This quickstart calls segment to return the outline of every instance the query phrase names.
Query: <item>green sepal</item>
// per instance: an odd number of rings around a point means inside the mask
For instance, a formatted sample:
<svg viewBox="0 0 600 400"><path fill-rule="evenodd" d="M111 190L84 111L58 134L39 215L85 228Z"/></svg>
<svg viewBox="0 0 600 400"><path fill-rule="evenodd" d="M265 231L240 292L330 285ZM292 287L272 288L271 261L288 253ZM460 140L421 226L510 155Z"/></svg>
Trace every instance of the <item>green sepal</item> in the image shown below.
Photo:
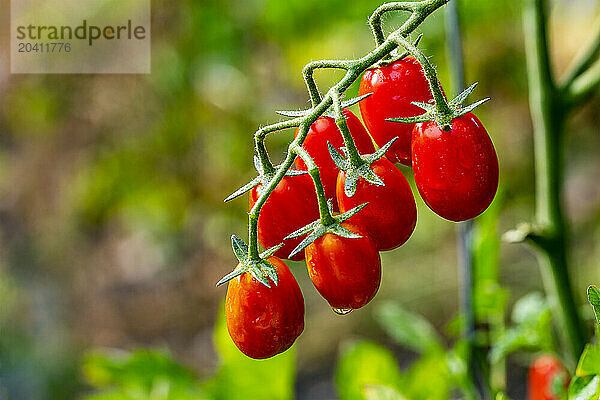
<svg viewBox="0 0 600 400"><path fill-rule="evenodd" d="M257 185L261 183L262 180L260 176L258 176L243 186L241 187L224 199L224 202L227 202L236 198L244 194L250 190Z"/></svg>
<svg viewBox="0 0 600 400"><path fill-rule="evenodd" d="M363 236L354 233L343 227L340 225L336 224L334 225L328 229L328 232L333 233L339 236L346 238L355 239L360 238Z"/></svg>
<svg viewBox="0 0 600 400"><path fill-rule="evenodd" d="M269 258L270 257L281 248L284 244L285 243L279 243L279 244L272 247L266 250L260 254L260 258L265 259Z"/></svg>
<svg viewBox="0 0 600 400"><path fill-rule="evenodd" d="M255 157L255 166L259 175L253 179L249 182L234 192L224 199L224 202L227 202L236 198L244 194L249 191L254 187L261 183L266 184L272 179L272 176L267 176L262 172L262 168L257 161L257 157ZM294 169L289 169L285 175L288 176L294 176L308 174L308 172ZM274 168L278 169L279 165Z"/></svg>
<svg viewBox="0 0 600 400"><path fill-rule="evenodd" d="M313 108L305 110L279 110L274 112L280 115L292 118L305 116L313 112L314 110ZM372 95L372 93L368 93L363 95L352 98L341 102L341 107L346 108L351 106ZM321 115L323 116L330 117L335 119L335 114L331 108L329 108Z"/></svg>
<svg viewBox="0 0 600 400"><path fill-rule="evenodd" d="M248 262L248 254L249 252L248 247L244 241L235 235L231 235L232 247L235 255L239 262L243 264Z"/></svg>
<svg viewBox="0 0 600 400"><path fill-rule="evenodd" d="M291 258L297 254L305 248L310 244L328 232L327 228L320 224L318 224L313 231L296 246L289 254L288 258Z"/></svg>
<svg viewBox="0 0 600 400"><path fill-rule="evenodd" d="M478 83L476 82L471 85L449 102L449 106L454 107L460 107L462 104L466 99L473 91L477 85Z"/></svg>
<svg viewBox="0 0 600 400"><path fill-rule="evenodd" d="M477 107L491 99L491 98L488 97L480 100L470 105L463 108L458 109L453 117L453 119L459 117L472 111Z"/></svg>
<svg viewBox="0 0 600 400"><path fill-rule="evenodd" d="M378 150L372 154L361 157L364 162L358 167L352 167L352 166L348 159L348 151L344 146L341 150L346 158L343 157L340 152L336 149L328 141L328 150L334 162L339 169L346 172L344 191L347 196L350 197L354 196L358 180L361 177L370 183L379 186L385 186L384 182L372 171L370 164L384 156L384 155L392 145L397 138L395 137Z"/></svg>
<svg viewBox="0 0 600 400"><path fill-rule="evenodd" d="M235 255L239 263L235 270L226 275L216 283L216 287L247 272L251 273L253 277L264 285L270 288L269 278L276 286L278 283L278 278L276 270L266 259L272 255L284 245L281 243L268 249L260 254L260 260L249 260L249 250L247 244L241 239L235 235L232 235L232 247Z"/></svg>
<svg viewBox="0 0 600 400"><path fill-rule="evenodd" d="M386 121L402 123L419 123L426 122L434 120L433 114L427 113L421 115L409 117L387 118Z"/></svg>
<svg viewBox="0 0 600 400"><path fill-rule="evenodd" d="M491 99L489 98L485 98L462 108L461 105L476 87L477 83L474 83L450 101L448 103L450 110L450 114L438 114L436 107L434 104L420 102L412 102L410 103L425 110L425 113L418 116L390 118L386 119L386 121L402 123L420 123L434 121L439 125L442 130L447 131L451 126L451 122L452 120L472 111L477 107Z"/></svg>
<svg viewBox="0 0 600 400"><path fill-rule="evenodd" d="M328 141L327 144L330 155L336 166L341 170L346 171L349 167L349 163L333 145ZM345 150L345 148L342 149Z"/></svg>
<svg viewBox="0 0 600 400"><path fill-rule="evenodd" d="M383 146L373 153L369 155L363 156L363 160L370 164L383 157L385 154L393 144L398 138L397 136L393 138Z"/></svg>
<svg viewBox="0 0 600 400"><path fill-rule="evenodd" d="M369 203L363 203L342 214L333 216L334 222L330 225L326 226L319 220L314 221L303 227L293 232L284 238L284 240L295 238L308 234L292 251L289 255L290 258L297 254L317 239L329 232L347 238L360 238L361 236L353 233L340 225L343 222L347 220L356 214L365 207Z"/></svg>
<svg viewBox="0 0 600 400"><path fill-rule="evenodd" d="M226 275L220 280L216 283L217 287L228 281L237 277L241 275L246 272L247 272L247 267L243 266L240 266L233 271Z"/></svg>
<svg viewBox="0 0 600 400"><path fill-rule="evenodd" d="M429 113L434 113L436 109L435 106L435 104L422 102L412 101L411 104L416 106L424 110Z"/></svg>

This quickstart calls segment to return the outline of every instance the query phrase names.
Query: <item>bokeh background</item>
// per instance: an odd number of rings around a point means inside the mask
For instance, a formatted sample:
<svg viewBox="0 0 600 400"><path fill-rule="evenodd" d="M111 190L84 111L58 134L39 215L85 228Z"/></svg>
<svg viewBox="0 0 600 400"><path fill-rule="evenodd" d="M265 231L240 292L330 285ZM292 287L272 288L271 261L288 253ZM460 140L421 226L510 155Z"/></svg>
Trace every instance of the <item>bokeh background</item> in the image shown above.
<svg viewBox="0 0 600 400"><path fill-rule="evenodd" d="M252 135L258 126L280 120L273 110L306 108L308 98L299 71L312 59L357 57L371 50L373 41L365 20L381 1L305 0L184 0L175 2L152 0L152 73L148 75L13 75L9 74L8 28L0 31L0 399L71 399L94 393L84 367L94 349L162 349L201 379L213 376L220 364L213 334L226 289L214 283L235 265L230 245L230 234L246 237L247 197L225 204L222 199L254 176L252 165ZM383 255L383 281L377 298L364 309L343 317L333 314L308 279L303 263L290 264L306 297L306 329L295 345L295 394L298 399L334 399L333 371L339 347L352 338L368 338L384 344L397 354L400 365L409 363L414 354L390 342L371 314L378 303L391 300L425 316L442 332L457 314L458 298L455 225L434 215L416 195L419 213L416 231L405 246ZM473 98L489 97L493 100L477 110L497 149L501 169L500 192L486 216L497 235L532 217L534 175L520 9L522 1L460 1L467 80L480 82ZM568 127L565 199L571 231L573 277L577 292L583 294L588 283L600 281L600 179L600 104L597 97L573 118ZM586 39L600 7L595 0L554 1L551 23L551 46L556 69L563 72ZM499 250L499 276L509 302L529 291L543 289L534 255L520 245L501 244ZM451 92L444 36L444 12L431 16L419 30L424 34L420 47L433 57L443 85ZM273 160L281 160L293 131L276 133L267 141ZM9 27L9 0L0 0L0 26ZM323 89L341 77L335 73L320 72L317 80ZM517 387L526 379L517 361L508 383ZM402 14L384 19L388 30L401 24ZM400 167L414 187L411 170ZM357 84L347 94L357 94Z"/></svg>

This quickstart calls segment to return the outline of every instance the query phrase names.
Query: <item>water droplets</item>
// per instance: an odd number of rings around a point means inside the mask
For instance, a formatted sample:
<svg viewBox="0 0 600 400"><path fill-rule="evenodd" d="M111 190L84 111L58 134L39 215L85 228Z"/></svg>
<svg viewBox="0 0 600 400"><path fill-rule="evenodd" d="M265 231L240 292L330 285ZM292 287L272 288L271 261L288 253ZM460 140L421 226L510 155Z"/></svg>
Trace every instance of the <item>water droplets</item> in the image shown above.
<svg viewBox="0 0 600 400"><path fill-rule="evenodd" d="M337 314L340 315L346 315L353 311L353 309L349 309L333 308L332 306L332 311Z"/></svg>

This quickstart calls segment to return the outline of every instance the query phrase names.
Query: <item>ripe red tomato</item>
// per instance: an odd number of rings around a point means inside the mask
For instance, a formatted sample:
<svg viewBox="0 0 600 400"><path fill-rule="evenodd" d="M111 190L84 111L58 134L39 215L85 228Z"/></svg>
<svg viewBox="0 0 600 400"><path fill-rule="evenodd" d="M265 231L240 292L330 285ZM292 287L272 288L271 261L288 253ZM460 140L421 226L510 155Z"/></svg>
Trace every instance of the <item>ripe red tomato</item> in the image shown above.
<svg viewBox="0 0 600 400"><path fill-rule="evenodd" d="M330 117L319 117L311 126L302 147L307 151L319 169L320 174L326 197L329 199L335 199L335 188L337 177L339 170L333 161L329 153L327 142L329 142L337 149L344 146L344 141L334 119ZM361 154L370 154L375 151L373 143L369 135L360 121L351 111L343 108L343 112L350 132L358 149ZM295 163L297 169L306 171L307 167L303 159L297 156ZM299 128L295 132L295 137L299 134ZM334 200L334 206L337 207L337 205Z"/></svg>
<svg viewBox="0 0 600 400"><path fill-rule="evenodd" d="M483 212L492 202L498 187L498 160L492 143L483 125L472 113L468 113L451 121L452 130L444 133L435 122L416 123L412 138L412 158L415 181L420 194L428 206L441 217L457 222L474 218Z"/></svg>
<svg viewBox="0 0 600 400"><path fill-rule="evenodd" d="M433 99L428 82L424 75L421 65L413 57L406 57L385 66L369 69L363 74L359 89L359 95L370 93L373 94L359 103L362 117L375 142L381 147L395 137L399 137L386 153L386 157L393 162L399 162L411 166L411 134L414 124L406 124L386 121L387 118L404 117L414 116L424 114L424 110L412 104L411 101L428 102Z"/></svg>
<svg viewBox="0 0 600 400"><path fill-rule="evenodd" d="M319 215L318 206L314 185L309 175L296 175L294 176L284 176L266 201L261 210L258 222L258 239L262 246L266 249L277 245L282 242L284 237L298 229L318 219ZM274 255L280 258L287 258L290 253L301 241L303 237L285 240L283 245ZM251 210L261 194L262 183L252 189L249 196L249 209ZM304 259L304 255L301 251L291 259L297 261Z"/></svg>
<svg viewBox="0 0 600 400"><path fill-rule="evenodd" d="M304 301L300 288L285 263L276 257L271 257L266 260L275 267L278 275L278 285L271 284L270 289L258 281L249 273L245 273L229 281L225 305L225 315L228 331L235 344L243 353L252 358L261 359L271 357L288 349L302 332L304 328Z"/></svg>
<svg viewBox="0 0 600 400"><path fill-rule="evenodd" d="M403 174L386 158L382 158L371 164L372 171L384 182L385 186L378 186L370 183L363 179L359 178L354 196L348 197L344 191L346 174L343 170L338 174L337 187L337 198L340 212L345 212L366 202L370 203L348 221L361 228L371 237L380 251L393 249L403 244L411 236L416 224L417 214L415 201L408 183Z"/></svg>
<svg viewBox="0 0 600 400"><path fill-rule="evenodd" d="M313 242L305 248L307 266L309 275L315 287L337 313L344 314L367 304L375 295L379 287L381 276L381 263L379 254L375 245L371 238L358 228L344 221L341 226L363 237L359 238L345 238L332 233L327 233Z"/></svg>
<svg viewBox="0 0 600 400"><path fill-rule="evenodd" d="M528 400L559 400L563 398L564 394L568 387L569 381L569 375L566 369L558 359L549 354L537 357L531 365L529 371L529 381Z"/></svg>

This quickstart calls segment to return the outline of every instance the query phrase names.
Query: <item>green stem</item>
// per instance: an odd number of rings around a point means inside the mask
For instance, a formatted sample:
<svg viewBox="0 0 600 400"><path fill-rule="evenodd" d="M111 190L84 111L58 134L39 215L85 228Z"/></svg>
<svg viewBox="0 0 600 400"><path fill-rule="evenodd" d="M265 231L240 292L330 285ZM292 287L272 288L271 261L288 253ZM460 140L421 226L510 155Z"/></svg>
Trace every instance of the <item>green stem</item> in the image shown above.
<svg viewBox="0 0 600 400"><path fill-rule="evenodd" d="M313 181L317 195L321 223L325 226L332 225L335 221L329 209L327 200L321 178L320 177L319 169L310 156L301 146L295 146L292 150L302 158L306 164L310 175Z"/></svg>
<svg viewBox="0 0 600 400"><path fill-rule="evenodd" d="M561 329L572 361L577 360L583 348L585 341L582 326L571 283L567 260L567 223L564 217L561 196L563 177L563 168L564 128L566 116L566 108L561 100L553 78L547 42L547 0L526 0L524 12L524 27L529 87L529 100L534 132L534 142L536 181L536 220L538 225L542 227L545 240L549 245L540 248L539 257L546 288L555 313L565 329Z"/></svg>
<svg viewBox="0 0 600 400"><path fill-rule="evenodd" d="M359 152L349 130L346 119L342 111L341 105L341 101L337 93L332 93L332 99L335 113L336 117L336 123L342 135L346 148L348 152L348 158L352 167L357 168L361 166L364 162L361 157Z"/></svg>
<svg viewBox="0 0 600 400"><path fill-rule="evenodd" d="M272 165L268 159L268 155L263 143L267 133L293 126L299 126L299 132L295 139L289 144L285 160L277 168L273 177L263 188L261 194L249 214L249 255L251 260L258 260L259 256L257 234L258 216L263 205L291 166L294 160L294 147L301 147L308 133L309 128L332 104L332 92L339 96L368 68L373 65L398 47L397 42L388 38L361 59L351 60L328 61L311 63L303 69L303 73L313 104L311 111L305 115L286 122L272 125L263 128L255 133L256 150L263 165ZM390 3L404 5L409 4L413 12L400 28L391 35L407 36L412 32L434 11L450 0L424 0L419 2L403 3ZM315 68L342 68L347 69L345 76L329 90L324 98L320 98L320 94L312 76Z"/></svg>
<svg viewBox="0 0 600 400"><path fill-rule="evenodd" d="M594 32L591 43L579 54L575 58L574 64L570 67L562 86L564 88L568 88L578 76L585 72L586 69L597 60L600 52L600 17L598 17L595 23Z"/></svg>
<svg viewBox="0 0 600 400"><path fill-rule="evenodd" d="M403 36L395 32L395 33L391 35L396 42L412 54L422 66L425 76L428 81L431 91L433 95L437 114L436 121L440 126L443 131L447 132L451 130L451 126L450 125L453 114L453 112L445 98L440 86L435 69L426 56L415 46Z"/></svg>
<svg viewBox="0 0 600 400"><path fill-rule="evenodd" d="M595 92L600 85L600 60L597 61L584 72L580 74L577 78L575 78L567 88L566 95L569 108L573 108L578 106L590 98Z"/></svg>

